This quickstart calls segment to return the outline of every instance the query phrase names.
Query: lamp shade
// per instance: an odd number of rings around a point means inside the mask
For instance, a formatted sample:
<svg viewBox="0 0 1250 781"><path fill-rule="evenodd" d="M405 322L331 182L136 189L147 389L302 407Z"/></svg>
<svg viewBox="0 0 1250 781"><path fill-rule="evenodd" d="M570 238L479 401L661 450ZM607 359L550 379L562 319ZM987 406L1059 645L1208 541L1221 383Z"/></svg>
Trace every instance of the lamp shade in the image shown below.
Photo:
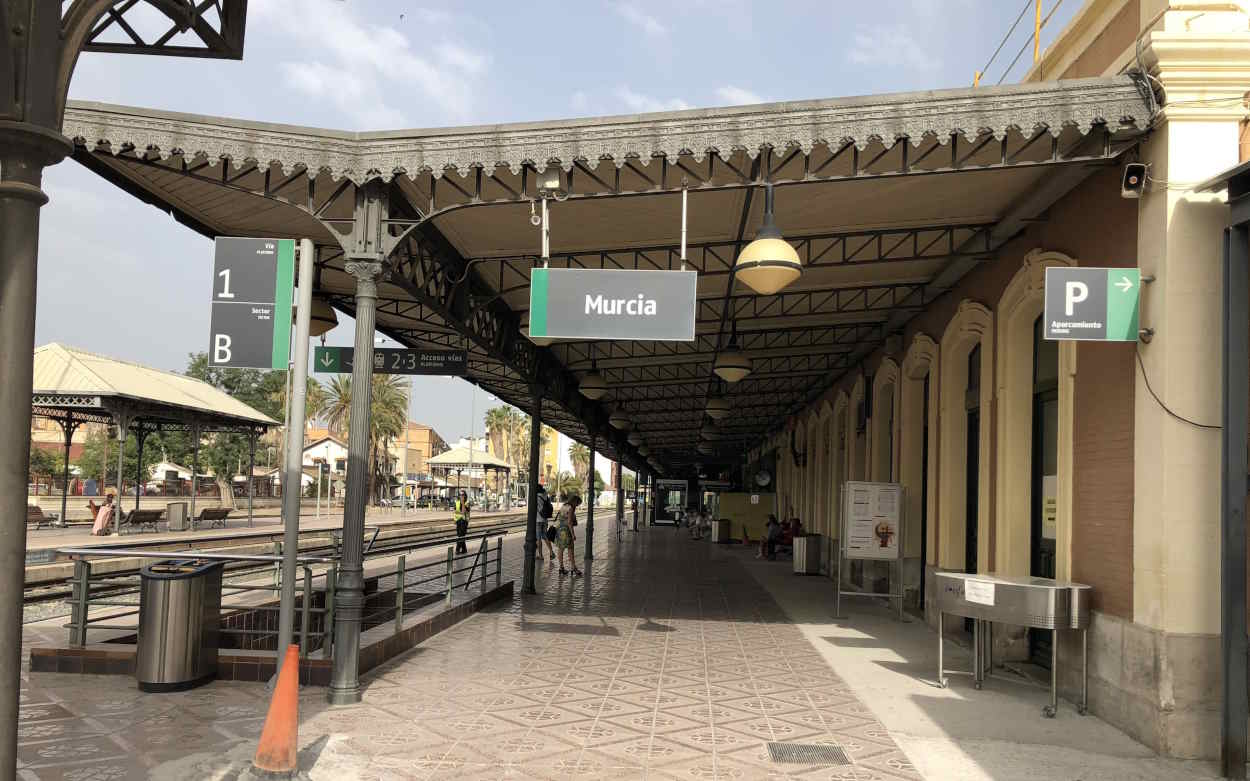
<svg viewBox="0 0 1250 781"><path fill-rule="evenodd" d="M604 377L600 374L596 368L592 368L590 372L583 377L579 385L579 392L584 396L592 400L597 400L602 398L607 393L608 387L607 383Z"/></svg>
<svg viewBox="0 0 1250 781"><path fill-rule="evenodd" d="M726 397L718 395L713 395L708 400L705 411L709 418L716 420L722 420L730 414L731 408L729 401Z"/></svg>
<svg viewBox="0 0 1250 781"><path fill-rule="evenodd" d="M324 300L317 298L313 298L310 310L310 336L317 337L324 335L337 326L338 322L335 310ZM296 306L292 311L292 324L296 323Z"/></svg>
<svg viewBox="0 0 1250 781"><path fill-rule="evenodd" d="M645 457L649 455L649 449L647 445L643 444L637 447L637 451L640 455Z"/></svg>
<svg viewBox="0 0 1250 781"><path fill-rule="evenodd" d="M631 426L631 422L628 416L621 409L616 409L610 414L608 422L614 428L620 430L628 430Z"/></svg>
<svg viewBox="0 0 1250 781"><path fill-rule="evenodd" d="M735 264L735 276L761 295L772 295L789 285L801 275L802 264L795 249L784 239L773 218L773 188L767 184L765 192L765 206L763 224L755 239L743 249Z"/></svg>
<svg viewBox="0 0 1250 781"><path fill-rule="evenodd" d="M713 447L709 443L703 442L697 446L696 450L700 453L705 455L709 455L714 452Z"/></svg>
<svg viewBox="0 0 1250 781"><path fill-rule="evenodd" d="M627 436L627 440L630 445L637 446L641 444L643 440L641 435L637 432L632 432Z"/></svg>
<svg viewBox="0 0 1250 781"><path fill-rule="evenodd" d="M726 382L733 383L740 381L752 372L753 366L752 359L748 356L731 341L728 347L717 356L713 366L714 373Z"/></svg>
<svg viewBox="0 0 1250 781"><path fill-rule="evenodd" d="M703 427L700 431L700 439L706 441L716 439L719 435L719 431L715 426L708 424Z"/></svg>

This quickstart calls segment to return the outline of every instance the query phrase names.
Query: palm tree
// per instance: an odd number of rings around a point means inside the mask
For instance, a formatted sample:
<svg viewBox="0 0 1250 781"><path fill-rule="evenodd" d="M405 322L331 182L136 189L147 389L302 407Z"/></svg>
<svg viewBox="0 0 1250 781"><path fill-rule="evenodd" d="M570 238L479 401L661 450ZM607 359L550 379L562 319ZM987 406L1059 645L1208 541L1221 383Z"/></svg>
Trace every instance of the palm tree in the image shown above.
<svg viewBox="0 0 1250 781"><path fill-rule="evenodd" d="M552 479L552 485L549 491L550 495L557 499L562 499L566 494L571 495L581 495L580 481L572 475L566 471L561 471L556 473Z"/></svg>
<svg viewBox="0 0 1250 781"><path fill-rule="evenodd" d="M585 481L588 473L590 460L590 452L588 447L582 443L574 442L569 447L569 454L577 481L581 483Z"/></svg>
<svg viewBox="0 0 1250 781"><path fill-rule="evenodd" d="M499 406L487 410L484 417L485 428L493 450L497 456L510 463L510 439L509 435L510 417L510 409L506 406Z"/></svg>
<svg viewBox="0 0 1250 781"><path fill-rule="evenodd" d="M351 376L339 374L331 378L328 388L325 393L325 399L322 410L328 427L331 432L340 436L345 436L348 430L350 414L351 398Z"/></svg>

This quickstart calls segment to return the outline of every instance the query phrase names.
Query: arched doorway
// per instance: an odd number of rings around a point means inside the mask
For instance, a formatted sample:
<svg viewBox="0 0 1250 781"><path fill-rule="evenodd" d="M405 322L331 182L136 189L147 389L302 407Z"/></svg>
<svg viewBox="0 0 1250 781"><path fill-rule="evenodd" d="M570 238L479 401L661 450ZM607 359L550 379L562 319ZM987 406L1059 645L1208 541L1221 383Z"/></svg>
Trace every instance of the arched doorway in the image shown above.
<svg viewBox="0 0 1250 781"><path fill-rule="evenodd" d="M903 587L916 595L911 605L926 613L926 568L935 564L937 440L936 424L938 419L936 369L938 361L938 345L926 334L918 334L909 346L900 369L899 384L899 431L898 478L904 489L905 514Z"/></svg>

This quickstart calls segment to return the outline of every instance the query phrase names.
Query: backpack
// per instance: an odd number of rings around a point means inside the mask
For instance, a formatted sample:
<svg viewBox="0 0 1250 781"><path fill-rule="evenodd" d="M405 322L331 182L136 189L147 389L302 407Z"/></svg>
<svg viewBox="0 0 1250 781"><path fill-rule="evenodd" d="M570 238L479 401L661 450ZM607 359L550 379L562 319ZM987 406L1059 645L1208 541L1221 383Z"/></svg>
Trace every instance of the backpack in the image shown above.
<svg viewBox="0 0 1250 781"><path fill-rule="evenodd" d="M544 494L540 499L539 513L543 519L549 521L552 519L554 511L553 506L549 498Z"/></svg>

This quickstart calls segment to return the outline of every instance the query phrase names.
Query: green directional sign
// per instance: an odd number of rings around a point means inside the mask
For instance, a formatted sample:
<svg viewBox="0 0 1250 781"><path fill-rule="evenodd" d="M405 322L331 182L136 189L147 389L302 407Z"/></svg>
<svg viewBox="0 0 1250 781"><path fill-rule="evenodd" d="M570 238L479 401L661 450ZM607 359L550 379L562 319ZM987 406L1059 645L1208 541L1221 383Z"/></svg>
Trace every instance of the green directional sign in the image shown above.
<svg viewBox="0 0 1250 781"><path fill-rule="evenodd" d="M452 375L461 376L467 373L467 350L439 350L396 348L376 348L373 354L373 374L420 375ZM319 347L315 348L313 359L313 371L319 373L349 373L353 370L354 347Z"/></svg>
<svg viewBox="0 0 1250 781"><path fill-rule="evenodd" d="M1135 268L1091 268L1049 267L1045 269L1044 316L1045 338L1049 340L1104 341L1136 341L1138 337L1139 299L1141 279L1140 270Z"/></svg>

